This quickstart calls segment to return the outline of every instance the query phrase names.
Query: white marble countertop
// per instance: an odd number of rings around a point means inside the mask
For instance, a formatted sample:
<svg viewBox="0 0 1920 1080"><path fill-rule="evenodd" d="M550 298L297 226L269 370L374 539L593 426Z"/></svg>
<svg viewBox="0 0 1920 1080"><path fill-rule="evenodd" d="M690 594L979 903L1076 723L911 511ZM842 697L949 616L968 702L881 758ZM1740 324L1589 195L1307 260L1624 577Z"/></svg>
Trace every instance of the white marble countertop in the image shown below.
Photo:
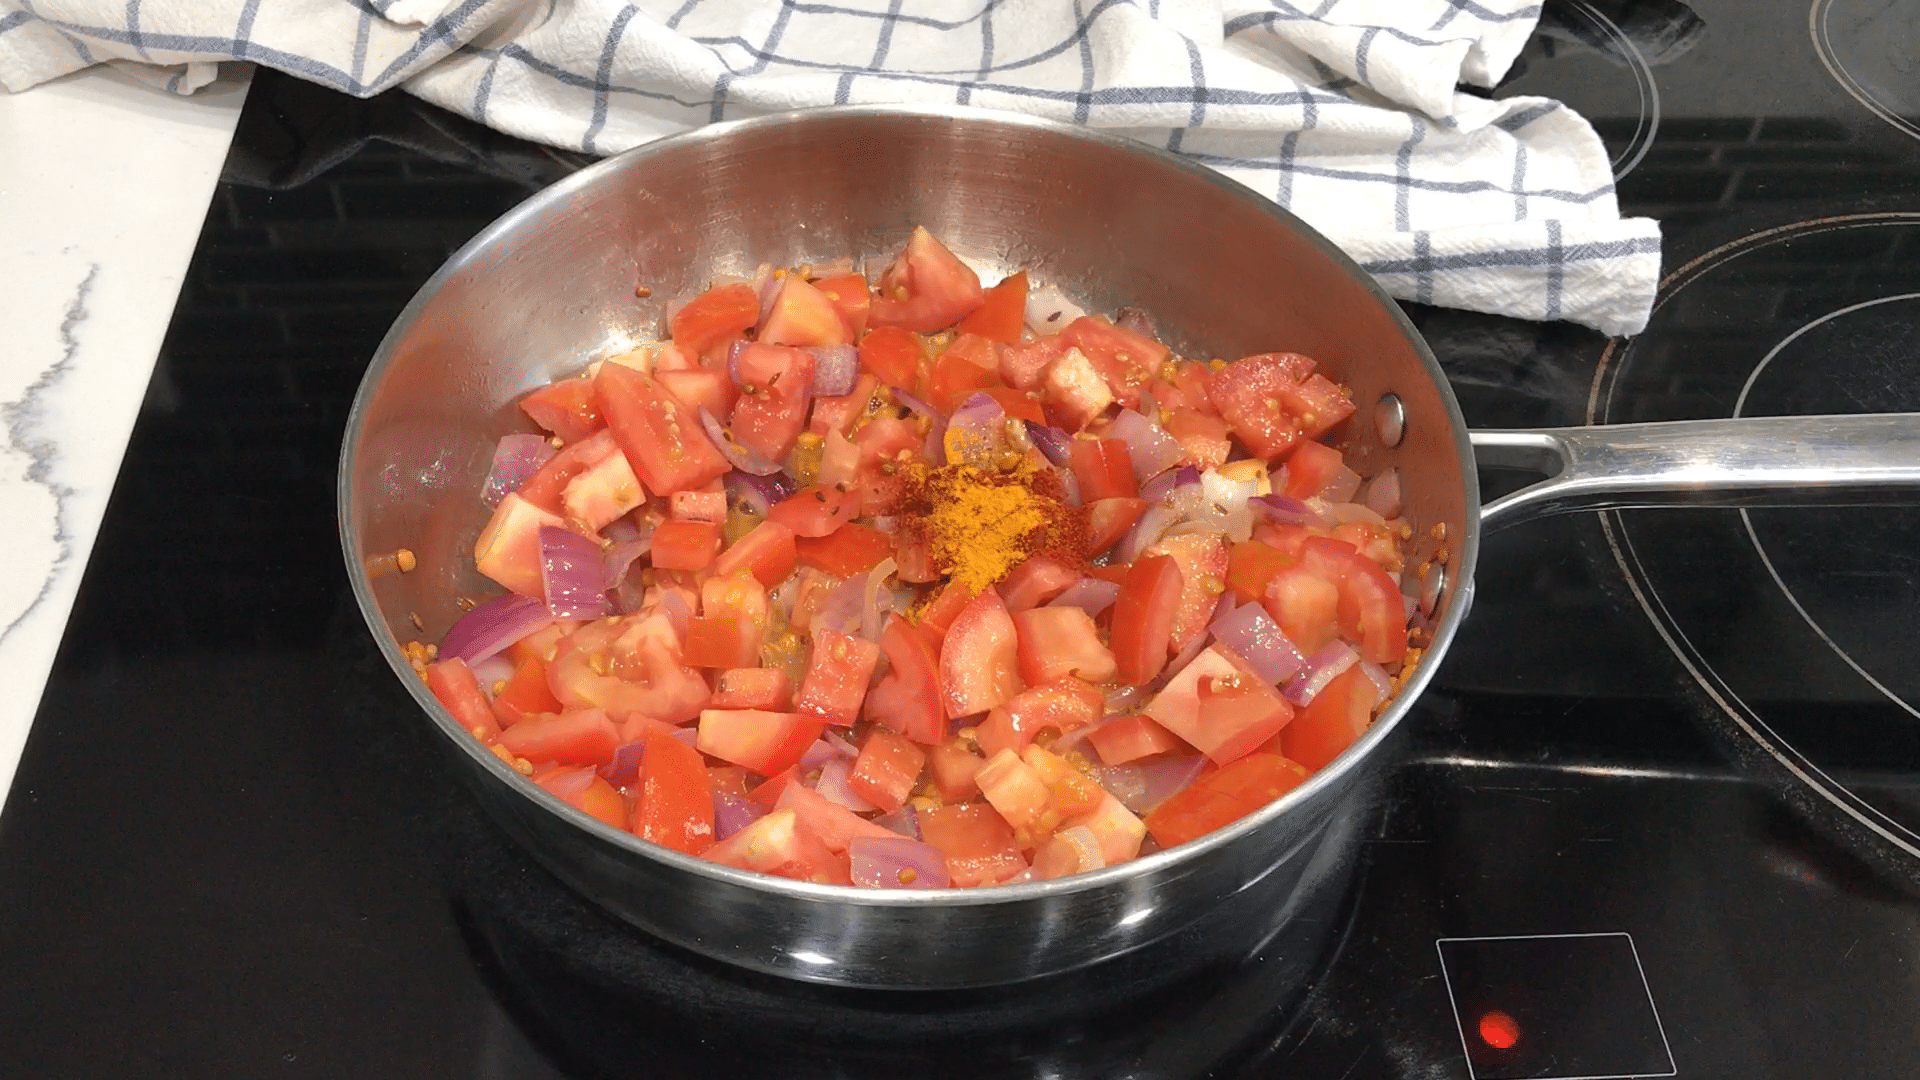
<svg viewBox="0 0 1920 1080"><path fill-rule="evenodd" d="M245 98L249 69L238 65L192 97L172 96L100 66L12 96L0 91L0 375L0 548L0 666L12 692L0 699L0 792L9 791Z"/></svg>

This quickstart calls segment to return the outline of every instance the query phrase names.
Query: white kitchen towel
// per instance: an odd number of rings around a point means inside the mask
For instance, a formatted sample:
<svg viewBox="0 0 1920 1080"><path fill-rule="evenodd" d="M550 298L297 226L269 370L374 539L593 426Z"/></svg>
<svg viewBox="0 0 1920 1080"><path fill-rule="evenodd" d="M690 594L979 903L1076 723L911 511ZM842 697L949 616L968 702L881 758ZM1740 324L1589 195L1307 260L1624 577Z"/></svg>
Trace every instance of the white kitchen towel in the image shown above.
<svg viewBox="0 0 1920 1080"><path fill-rule="evenodd" d="M0 83L14 91L103 60L141 66L178 92L205 83L220 60L256 61L364 97L395 86L511 134L592 153L609 153L704 123L830 103L959 103L1026 112L1117 131L1192 157L1274 199L1321 229L1400 298L1534 319L1569 319L1618 335L1644 328L1660 271L1658 223L1619 217L1608 155L1590 126L1570 109L1542 97L1485 98L1457 87L1491 87L1519 54L1541 11L1531 0L1299 0L1066 0L340 0L0 0Z"/></svg>

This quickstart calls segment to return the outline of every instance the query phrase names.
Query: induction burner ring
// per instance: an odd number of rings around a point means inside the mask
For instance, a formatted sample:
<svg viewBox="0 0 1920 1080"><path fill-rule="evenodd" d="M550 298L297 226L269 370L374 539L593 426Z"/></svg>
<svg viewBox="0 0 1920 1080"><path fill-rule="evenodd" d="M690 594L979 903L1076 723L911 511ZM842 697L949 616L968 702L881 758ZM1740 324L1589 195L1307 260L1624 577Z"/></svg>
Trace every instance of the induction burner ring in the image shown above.
<svg viewBox="0 0 1920 1080"><path fill-rule="evenodd" d="M1858 0L1815 0L1809 11L1809 30L1817 56L1831 75L1849 95L1881 119L1911 137L1920 138L1920 95L1909 87L1920 86L1920 5L1898 0L1878 0L1869 8Z"/></svg>
<svg viewBox="0 0 1920 1080"><path fill-rule="evenodd" d="M1783 578L1759 537L1748 509L1740 508L1739 513L1750 542L1768 573L1787 601L1820 639L1867 683L1908 714L1920 720L1920 711L1870 673L1821 626ZM1920 299L1920 293L1906 293L1856 303L1827 313L1791 333L1764 356L1747 377L1733 411L1735 417L1743 415L1754 385L1775 357L1801 337L1819 326L1852 313L1885 304ZM1920 839L1920 835L1894 822L1903 831Z"/></svg>
<svg viewBox="0 0 1920 1080"><path fill-rule="evenodd" d="M1655 587L1655 576L1636 547L1626 520L1613 511L1599 515L1604 535L1630 591L1665 644L1721 714L1732 721L1749 743L1850 820L1910 856L1920 856L1920 834L1843 784L1798 747L1719 671L1690 637L1685 619ZM1713 332L1732 308L1710 292L1695 312L1668 309L1687 288L1741 256L1776 245L1809 241L1803 247L1850 243L1843 234L1889 227L1908 230L1920 224L1920 213L1872 213L1814 219L1762 231L1715 248L1673 271L1662 281L1654 308L1656 326L1641 339L1656 342L1645 355L1657 376L1674 379L1658 356L1689 354L1686 335ZM1906 270L1907 232L1899 232L1881 249L1885 256L1862 281L1847 280L1830 286L1841 291L1834 306L1776 339L1753 368L1742 374L1735 368L1710 375L1680 374L1703 385L1724 377L1743 380L1724 387L1724 396L1699 395L1700 385L1685 386L1696 393L1684 410L1719 399L1714 415L1743 415L1761 374L1774 359L1807 334L1846 316L1896 302L1920 299ZM1673 408L1623 386L1632 343L1616 338L1607 344L1591 382L1586 420L1590 424L1648 418L1631 410ZM1743 538L1799 621L1882 700L1917 718L1920 713L1873 675L1821 626L1787 582L1762 544L1751 513L1740 511ZM1715 282L1724 288L1769 281L1767 272L1781 269L1762 263L1760 273ZM1807 288L1781 291L1803 302ZM1782 318L1792 318L1793 304L1783 304ZM1672 332L1664 342L1656 336L1664 329ZM1763 317L1757 333L1767 333Z"/></svg>

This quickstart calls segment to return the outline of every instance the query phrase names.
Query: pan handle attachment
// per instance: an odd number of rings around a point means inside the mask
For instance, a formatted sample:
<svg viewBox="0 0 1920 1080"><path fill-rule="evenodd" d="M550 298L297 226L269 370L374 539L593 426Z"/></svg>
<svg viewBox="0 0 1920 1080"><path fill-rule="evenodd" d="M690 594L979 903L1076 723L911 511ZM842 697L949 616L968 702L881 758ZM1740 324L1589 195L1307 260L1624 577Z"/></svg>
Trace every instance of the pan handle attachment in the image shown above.
<svg viewBox="0 0 1920 1080"><path fill-rule="evenodd" d="M1639 423L1568 428L1472 431L1470 437L1478 466L1529 470L1547 474L1547 479L1492 501L1481 508L1482 528L1497 529L1541 517L1580 510L1691 505L1742 506L1860 505L1920 502L1920 413L1768 417Z"/></svg>

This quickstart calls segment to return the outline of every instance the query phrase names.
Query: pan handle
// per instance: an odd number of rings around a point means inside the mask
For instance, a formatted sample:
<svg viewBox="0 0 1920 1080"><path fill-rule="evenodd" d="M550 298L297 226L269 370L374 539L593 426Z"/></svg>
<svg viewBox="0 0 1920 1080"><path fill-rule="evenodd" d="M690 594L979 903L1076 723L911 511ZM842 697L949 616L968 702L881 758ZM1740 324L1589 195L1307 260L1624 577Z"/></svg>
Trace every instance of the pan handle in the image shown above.
<svg viewBox="0 0 1920 1080"><path fill-rule="evenodd" d="M1591 509L1705 505L1728 506L1852 505L1920 502L1920 413L1767 417L1642 423L1551 429L1486 430L1469 433L1478 466L1545 472L1549 478L1490 502L1481 509L1482 526L1491 530L1554 514Z"/></svg>

